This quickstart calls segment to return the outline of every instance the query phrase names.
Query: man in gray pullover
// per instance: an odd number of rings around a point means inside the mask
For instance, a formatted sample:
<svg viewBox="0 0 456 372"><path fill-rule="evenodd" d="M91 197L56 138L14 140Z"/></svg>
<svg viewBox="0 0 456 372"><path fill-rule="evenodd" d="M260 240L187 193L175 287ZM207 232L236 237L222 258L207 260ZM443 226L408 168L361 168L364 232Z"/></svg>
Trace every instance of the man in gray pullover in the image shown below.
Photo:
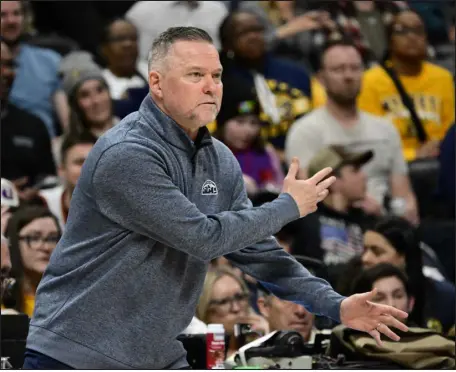
<svg viewBox="0 0 456 372"><path fill-rule="evenodd" d="M259 281L269 290L280 298L302 304L312 312L328 316L350 327L368 332L380 343L380 332L394 339L399 339L387 326L408 330L396 317L406 317L405 313L388 306L370 303L373 292L343 298L323 280L313 276L281 248L271 236L289 222L316 210L317 203L327 195L327 189L334 180L327 168L308 180L295 180L299 165L294 160L285 181L283 192L276 200L254 209L247 198L239 165L229 149L209 135L206 125L216 118L222 98L221 69L218 53L207 33L193 27L176 27L166 31L153 43L149 64L150 95L145 98L138 112L134 112L100 138L86 160L73 195L65 232L54 252L37 291L35 310L30 326L24 369L56 368L99 369L139 368L144 369L183 368L187 366L185 350L176 337L192 320L210 260L224 255L235 265Z"/></svg>

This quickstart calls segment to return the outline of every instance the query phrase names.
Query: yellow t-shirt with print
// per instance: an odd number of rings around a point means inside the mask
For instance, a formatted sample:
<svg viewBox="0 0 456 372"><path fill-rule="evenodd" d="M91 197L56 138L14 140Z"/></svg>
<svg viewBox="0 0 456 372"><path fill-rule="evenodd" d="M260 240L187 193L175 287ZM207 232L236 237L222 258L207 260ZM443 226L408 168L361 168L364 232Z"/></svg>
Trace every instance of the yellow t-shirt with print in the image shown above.
<svg viewBox="0 0 456 372"><path fill-rule="evenodd" d="M454 120L455 100L454 80L449 71L429 62L424 62L421 73L417 76L399 76L405 90L413 99L417 113L422 121L425 130L430 140L442 140L446 132ZM416 151L420 145L413 122L411 120L409 112L403 104L399 94L391 78L381 66L375 66L364 73L361 92L358 101L359 108L372 114L386 117L394 123L401 136L403 150L406 160L410 161L416 159Z"/></svg>

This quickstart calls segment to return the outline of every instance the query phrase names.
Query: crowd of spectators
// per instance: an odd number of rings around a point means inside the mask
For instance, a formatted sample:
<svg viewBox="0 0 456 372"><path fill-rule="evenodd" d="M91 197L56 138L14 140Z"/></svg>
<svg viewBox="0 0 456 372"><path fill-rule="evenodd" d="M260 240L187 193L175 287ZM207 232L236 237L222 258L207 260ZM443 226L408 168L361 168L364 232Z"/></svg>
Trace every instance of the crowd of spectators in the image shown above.
<svg viewBox="0 0 456 372"><path fill-rule="evenodd" d="M217 120L209 125L210 132L232 150L242 169L247 192L254 206L273 200L280 191L289 163L294 156L300 160L299 178L309 177L329 165L337 179L316 212L288 225L275 236L284 249L346 296L378 288L376 300L408 312L410 324L447 334L455 331L455 114L454 53L455 33L454 6L451 1L336 1L296 0L290 1L128 1L113 2L1 1L1 82L2 290L7 282L1 311L33 314L35 292L52 253L64 231L73 193L85 159L98 138L129 114L137 110L148 93L148 51L155 37L171 26L197 26L209 32L219 50L223 71L224 96ZM223 323L228 334L233 335L235 324L249 324L260 334L282 329L298 330L306 341L312 341L321 326L332 327L301 306L278 299L233 266L228 259L222 257L211 263L194 321ZM19 206L3 201L18 195ZM236 352L236 343L228 344L228 356Z"/></svg>

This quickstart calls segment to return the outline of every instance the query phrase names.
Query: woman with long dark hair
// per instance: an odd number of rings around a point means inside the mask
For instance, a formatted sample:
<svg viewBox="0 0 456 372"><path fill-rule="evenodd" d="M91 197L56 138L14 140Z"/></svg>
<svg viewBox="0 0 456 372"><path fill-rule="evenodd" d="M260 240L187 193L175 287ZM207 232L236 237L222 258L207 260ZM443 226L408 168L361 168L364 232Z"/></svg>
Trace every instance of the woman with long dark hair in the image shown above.
<svg viewBox="0 0 456 372"><path fill-rule="evenodd" d="M415 299L415 306L409 318L417 324L428 328L432 328L438 331L445 332L455 323L455 287L450 282L427 277L423 273L423 266L422 253L416 229L407 221L399 217L386 217L378 222L374 227L366 231L364 235L364 252L361 259L363 268L370 268L380 263L389 263L404 270L410 281L411 291Z"/></svg>
<svg viewBox="0 0 456 372"><path fill-rule="evenodd" d="M10 245L10 253L12 265L11 276L15 279L16 283L10 297L3 299L3 304L8 308L13 308L19 312L32 316L34 308L36 290L43 274L49 262L50 257L60 238L61 232L57 219L46 207L35 205L23 205L12 216L8 223L5 236L8 238Z"/></svg>

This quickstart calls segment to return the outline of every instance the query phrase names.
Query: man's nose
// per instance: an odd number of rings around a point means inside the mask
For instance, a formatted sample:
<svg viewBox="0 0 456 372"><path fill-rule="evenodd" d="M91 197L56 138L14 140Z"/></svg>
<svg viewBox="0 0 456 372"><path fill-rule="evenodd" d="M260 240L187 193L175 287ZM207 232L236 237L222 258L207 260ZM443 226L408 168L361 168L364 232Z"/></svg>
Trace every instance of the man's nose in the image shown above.
<svg viewBox="0 0 456 372"><path fill-rule="evenodd" d="M210 77L206 77L205 80L203 88L203 92L206 94L214 94L216 90L217 86L212 76L208 76Z"/></svg>

